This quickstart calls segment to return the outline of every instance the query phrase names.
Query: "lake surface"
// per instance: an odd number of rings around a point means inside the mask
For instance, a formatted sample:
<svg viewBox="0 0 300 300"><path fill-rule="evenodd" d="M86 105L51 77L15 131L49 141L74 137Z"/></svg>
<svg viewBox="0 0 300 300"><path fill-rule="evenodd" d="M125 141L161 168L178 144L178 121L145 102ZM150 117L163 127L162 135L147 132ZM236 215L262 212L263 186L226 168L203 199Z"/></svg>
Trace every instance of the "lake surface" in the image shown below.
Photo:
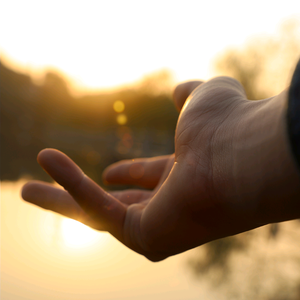
<svg viewBox="0 0 300 300"><path fill-rule="evenodd" d="M276 241L267 237L267 227L253 231L255 237L246 251L234 254L231 272L233 278L230 286L223 285L215 286L210 281L215 275L210 271L205 279L194 277L188 262L191 258L201 255L201 248L192 250L157 263L150 262L143 257L129 250L108 234L95 231L61 216L34 206L23 201L20 196L21 187L27 181L21 180L16 182L2 182L1 187L1 299L10 300L28 299L35 300L45 299L76 300L148 299L186 299L229 299L227 295L232 295L232 299L248 299L256 295L258 299L271 299L264 297L274 292L279 284L291 294L296 294L297 286L300 282L299 262L300 238L300 221L286 222L280 228L280 233Z"/></svg>
<svg viewBox="0 0 300 300"><path fill-rule="evenodd" d="M84 228L80 230L89 237L75 244L71 229L74 225L75 234L81 229L65 218L51 212L43 210L23 201L20 196L20 190L25 181L16 182L2 182L1 191L1 298L6 300L29 299L77 299L186 299L198 299L204 296L207 289L191 278L186 262L189 253L176 256L159 263L151 263L143 257L129 250L108 234Z"/></svg>

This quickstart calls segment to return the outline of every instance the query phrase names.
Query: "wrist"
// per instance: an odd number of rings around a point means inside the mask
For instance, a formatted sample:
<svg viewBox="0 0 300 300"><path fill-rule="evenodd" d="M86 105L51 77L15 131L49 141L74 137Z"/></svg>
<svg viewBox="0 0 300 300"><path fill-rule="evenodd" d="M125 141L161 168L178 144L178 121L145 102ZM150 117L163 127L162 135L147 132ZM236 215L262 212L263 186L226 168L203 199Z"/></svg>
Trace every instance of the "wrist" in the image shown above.
<svg viewBox="0 0 300 300"><path fill-rule="evenodd" d="M289 220L300 217L300 182L299 173L290 147L290 143L288 137L286 112L287 108L287 90L272 98L255 103L257 109L253 112L252 123L246 126L254 130L252 137L248 142L253 144L250 148L253 152L254 159L249 159L249 162L252 166L252 172L250 172L252 178L251 182L253 189L256 193L253 200L256 219L259 224L264 224ZM247 157L252 158L248 150Z"/></svg>

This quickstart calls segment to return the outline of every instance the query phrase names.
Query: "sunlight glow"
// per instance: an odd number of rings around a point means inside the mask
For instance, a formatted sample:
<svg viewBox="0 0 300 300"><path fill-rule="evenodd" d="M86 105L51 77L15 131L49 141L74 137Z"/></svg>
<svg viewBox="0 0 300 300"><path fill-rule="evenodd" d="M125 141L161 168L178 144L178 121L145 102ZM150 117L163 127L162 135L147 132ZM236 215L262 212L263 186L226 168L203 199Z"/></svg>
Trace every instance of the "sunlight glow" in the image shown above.
<svg viewBox="0 0 300 300"><path fill-rule="evenodd" d="M70 219L63 219L61 227L62 233L62 234L64 241L67 246L76 248L89 246L97 241L100 235L100 233L99 233L87 226L77 221Z"/></svg>
<svg viewBox="0 0 300 300"><path fill-rule="evenodd" d="M169 69L179 81L195 78L207 79L210 75L211 60L228 46L242 44L251 36L257 34L273 34L278 26L285 18L295 15L295 0L286 0L284 5L279 1L275 2L254 0L245 12L245 3L237 0L223 1L203 1L189 0L184 2L167 0L163 1L154 0L149 3L137 0L123 1L88 1L52 0L51 5L46 1L31 0L25 1L11 0L2 1L0 27L5 29L0 32L0 46L1 60L18 71L29 73L38 82L46 69L59 70L68 77L72 88L84 94L87 90L107 89L122 85L131 84L147 74L163 69Z"/></svg>

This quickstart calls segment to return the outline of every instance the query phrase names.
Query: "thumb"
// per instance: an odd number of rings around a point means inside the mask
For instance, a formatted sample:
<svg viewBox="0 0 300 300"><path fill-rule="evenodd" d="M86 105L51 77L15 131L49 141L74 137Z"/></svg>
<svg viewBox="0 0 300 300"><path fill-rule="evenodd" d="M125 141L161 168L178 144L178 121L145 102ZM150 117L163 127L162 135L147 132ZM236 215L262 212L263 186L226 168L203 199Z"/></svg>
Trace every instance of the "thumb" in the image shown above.
<svg viewBox="0 0 300 300"><path fill-rule="evenodd" d="M178 111L180 112L186 100L193 91L195 89L204 82L202 81L190 81L177 85L173 93L173 99L175 103L175 105Z"/></svg>
<svg viewBox="0 0 300 300"><path fill-rule="evenodd" d="M50 149L45 149L40 152L37 159L39 163L48 174L58 183L63 186L80 206L92 219L98 223L100 228L109 232L122 242L123 242L123 225L126 213L126 207L115 198L107 193L97 184L83 173L81 169L67 156L58 150Z"/></svg>

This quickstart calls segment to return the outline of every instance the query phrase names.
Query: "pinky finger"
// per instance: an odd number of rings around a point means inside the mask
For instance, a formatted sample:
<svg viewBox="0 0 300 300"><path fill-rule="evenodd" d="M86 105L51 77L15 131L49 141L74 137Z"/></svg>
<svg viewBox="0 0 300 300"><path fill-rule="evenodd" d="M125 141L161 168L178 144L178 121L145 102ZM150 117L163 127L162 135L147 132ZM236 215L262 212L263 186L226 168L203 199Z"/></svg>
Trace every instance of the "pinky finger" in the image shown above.
<svg viewBox="0 0 300 300"><path fill-rule="evenodd" d="M95 229L102 230L99 227L99 225L92 221L89 217L78 204L68 192L64 190L47 183L36 181L31 181L24 185L22 192L22 198L26 201L42 208L48 210L58 213L64 216L78 221Z"/></svg>

